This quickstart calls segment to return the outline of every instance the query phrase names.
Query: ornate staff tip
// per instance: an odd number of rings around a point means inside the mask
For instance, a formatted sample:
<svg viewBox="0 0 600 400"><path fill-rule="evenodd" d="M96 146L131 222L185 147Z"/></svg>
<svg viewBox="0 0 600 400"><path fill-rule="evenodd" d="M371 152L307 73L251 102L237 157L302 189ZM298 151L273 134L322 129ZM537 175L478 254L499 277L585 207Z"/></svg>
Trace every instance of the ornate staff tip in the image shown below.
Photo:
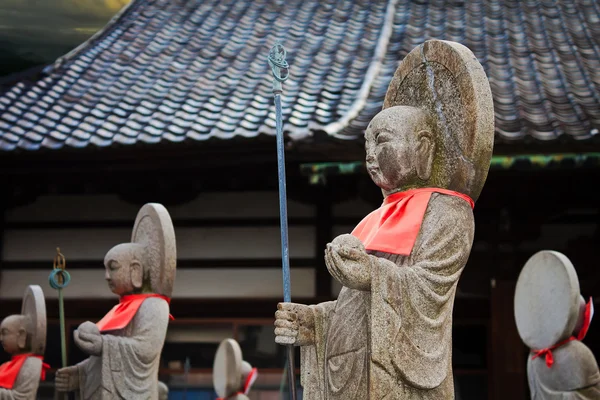
<svg viewBox="0 0 600 400"><path fill-rule="evenodd" d="M53 269L49 277L49 282L50 286L54 289L59 290L65 287L69 284L70 280L70 274L66 270L66 259L60 251L60 247L56 247L57 253L54 258L53 263Z"/></svg>
<svg viewBox="0 0 600 400"><path fill-rule="evenodd" d="M288 79L289 75L289 65L286 59L287 53L285 49L281 44L277 42L271 49L268 56L268 61L274 78L273 83L273 90L275 93L279 93L282 91L282 87L281 83Z"/></svg>

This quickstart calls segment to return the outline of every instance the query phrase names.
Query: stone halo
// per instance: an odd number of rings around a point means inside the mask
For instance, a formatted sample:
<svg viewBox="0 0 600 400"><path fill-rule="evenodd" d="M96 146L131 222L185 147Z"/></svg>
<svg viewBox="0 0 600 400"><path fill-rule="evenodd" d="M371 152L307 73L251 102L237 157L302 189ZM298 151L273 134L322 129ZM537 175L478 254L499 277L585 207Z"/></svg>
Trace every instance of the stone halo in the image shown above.
<svg viewBox="0 0 600 400"><path fill-rule="evenodd" d="M215 356L213 367L213 383L215 391L221 398L225 398L237 392L242 387L242 366L243 362L241 349L238 343L232 339L225 339L220 343Z"/></svg>
<svg viewBox="0 0 600 400"><path fill-rule="evenodd" d="M396 70L386 93L383 109L395 106L409 106L425 110L431 115L436 117L442 134L447 142L452 142L454 149L448 150L453 159L447 161L449 165L462 164L463 173L456 173L461 170L443 171L449 174L450 183L448 188L468 195L475 201L479 196L486 180L492 155L494 138L494 106L490 85L483 68L473 53L465 46L458 43L440 40L429 40L412 50L402 61Z"/></svg>
<svg viewBox="0 0 600 400"><path fill-rule="evenodd" d="M44 356L46 344L47 325L46 308L44 294L42 288L38 285L28 285L23 296L21 315L25 316L28 319L31 339L31 350L33 354Z"/></svg>
<svg viewBox="0 0 600 400"><path fill-rule="evenodd" d="M145 247L147 254L146 260L149 264L150 279L153 292L164 296L171 297L176 273L176 241L173 224L170 216L167 210L163 205L156 203L147 203L139 211L137 215L132 233L131 242L141 244Z"/></svg>
<svg viewBox="0 0 600 400"><path fill-rule="evenodd" d="M579 318L581 297L579 282L575 269L569 259L559 252L544 250L533 255L527 262L520 273L516 287L514 301L514 310L517 329L522 340L530 349L539 350L550 347L571 336Z"/></svg>

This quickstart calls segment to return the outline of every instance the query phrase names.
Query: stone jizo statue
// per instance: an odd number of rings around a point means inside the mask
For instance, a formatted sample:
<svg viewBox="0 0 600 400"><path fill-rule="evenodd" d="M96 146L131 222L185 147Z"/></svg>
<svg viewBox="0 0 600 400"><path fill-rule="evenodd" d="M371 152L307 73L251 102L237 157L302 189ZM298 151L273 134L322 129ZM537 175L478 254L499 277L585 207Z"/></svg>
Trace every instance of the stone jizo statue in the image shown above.
<svg viewBox="0 0 600 400"><path fill-rule="evenodd" d="M531 352L527 362L528 381L532 400L585 400L600 399L600 374L598 365L591 350L582 342L589 328L593 314L592 298L586 303L580 292L580 287L576 271L569 259L563 254L553 251L540 251L531 257L524 266L517 281L514 301L516 325L521 338Z"/></svg>
<svg viewBox="0 0 600 400"><path fill-rule="evenodd" d="M383 109L370 123L365 133L366 165L373 182L381 188L384 199L381 207L370 214L349 234L339 236L326 246L325 259L328 270L343 286L337 300L310 306L292 303L280 303L276 312L275 332L277 343L301 346L301 379L304 400L454 399L452 365L452 311L458 281L469 256L474 236L473 206L483 187L491 160L494 132L494 113L490 87L482 67L469 49L457 43L431 40L412 50L399 66L387 92Z"/></svg>
<svg viewBox="0 0 600 400"><path fill-rule="evenodd" d="M151 203L142 207L137 216L133 230L131 243L120 244L111 249L105 256L105 277L112 292L120 296L120 302L99 323L83 322L74 333L75 344L91 357L78 364L57 370L56 386L59 391L78 391L81 400L149 399L158 400L158 375L160 356L165 339L170 316L169 303L172 292L176 269L176 247L174 229L168 212L162 205Z"/></svg>
<svg viewBox="0 0 600 400"><path fill-rule="evenodd" d="M219 400L249 400L247 396L251 388L258 376L258 370L242 359L242 352L238 343L232 339L225 339L219 346L214 360L213 369L213 384Z"/></svg>
<svg viewBox="0 0 600 400"><path fill-rule="evenodd" d="M11 360L0 366L0 400L36 400L40 380L45 380L45 370L50 367L43 362L46 342L46 311L44 295L40 285L31 285L26 288L22 304L22 310L20 315L12 315L5 318L0 325L0 341L4 350L12 356Z"/></svg>

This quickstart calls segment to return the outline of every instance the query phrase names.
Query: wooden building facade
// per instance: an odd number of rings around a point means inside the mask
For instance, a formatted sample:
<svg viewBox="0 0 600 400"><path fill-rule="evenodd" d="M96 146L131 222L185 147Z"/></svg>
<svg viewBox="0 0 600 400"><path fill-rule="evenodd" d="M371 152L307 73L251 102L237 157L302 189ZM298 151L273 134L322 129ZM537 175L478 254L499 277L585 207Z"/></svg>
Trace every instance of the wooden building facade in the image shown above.
<svg viewBox="0 0 600 400"><path fill-rule="evenodd" d="M597 7L588 1L536 2L469 1L457 2L259 1L135 0L97 35L40 73L8 86L0 97L1 260L0 269L0 317L19 311L24 286L35 282L44 288L50 321L47 340L59 343L57 294L47 283L57 245L65 256L73 281L64 292L69 334L82 320L99 320L116 302L104 281L102 257L114 245L128 240L138 207L147 202L160 202L170 210L177 236L178 266L169 332L163 353L161 376L175 391L183 381L203 388L205 398L211 399L210 371L217 342L232 335L241 342L245 357L262 371L255 399L276 398L284 362L282 349L273 343L273 315L282 293L274 122L270 77L265 56L276 39L284 38L292 73L284 88L284 102L293 301L311 304L334 299L340 288L327 272L322 256L326 244L338 234L348 232L363 216L381 203L381 195L363 170L362 132L379 109L395 67L409 50L430 38L452 39L470 47L486 69L494 96L497 128L495 154L488 180L475 209L476 235L471 257L460 281L454 312L453 356L458 399L526 399L525 362L527 355L514 326L512 297L519 270L534 252L548 248L566 253L578 270L584 296L600 294L600 276L593 257L600 235L600 199L594 187L600 176L598 129L600 125L600 30ZM600 329L593 324L585 342L600 356ZM47 359L53 368L59 366L59 346L48 346ZM84 357L70 340L69 359L71 364ZM184 379L186 357L192 368Z"/></svg>

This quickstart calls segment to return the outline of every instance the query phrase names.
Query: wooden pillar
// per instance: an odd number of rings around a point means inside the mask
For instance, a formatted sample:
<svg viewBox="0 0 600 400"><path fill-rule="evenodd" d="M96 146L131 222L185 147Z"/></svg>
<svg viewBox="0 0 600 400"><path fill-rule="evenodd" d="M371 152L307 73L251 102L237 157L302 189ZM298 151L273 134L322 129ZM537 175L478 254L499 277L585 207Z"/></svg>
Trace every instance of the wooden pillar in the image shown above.
<svg viewBox="0 0 600 400"><path fill-rule="evenodd" d="M332 285L332 278L327 269L324 259L324 253L326 246L332 239L333 232L332 199L329 187L325 187L323 191L319 191L318 199L316 205L316 237L315 244L316 248L315 252L317 261L315 266L316 270L315 276L316 294L317 298L328 298L332 297L331 287Z"/></svg>
<svg viewBox="0 0 600 400"><path fill-rule="evenodd" d="M2 268L3 270L4 244L5 230L6 208L4 203L0 201L0 286L1 286L3 275Z"/></svg>
<svg viewBox="0 0 600 400"><path fill-rule="evenodd" d="M518 334L514 317L514 294L516 285L516 281L492 280L491 296L490 363L490 383L489 388L490 400L526 400L528 396L526 369L526 361L527 349L522 342Z"/></svg>

